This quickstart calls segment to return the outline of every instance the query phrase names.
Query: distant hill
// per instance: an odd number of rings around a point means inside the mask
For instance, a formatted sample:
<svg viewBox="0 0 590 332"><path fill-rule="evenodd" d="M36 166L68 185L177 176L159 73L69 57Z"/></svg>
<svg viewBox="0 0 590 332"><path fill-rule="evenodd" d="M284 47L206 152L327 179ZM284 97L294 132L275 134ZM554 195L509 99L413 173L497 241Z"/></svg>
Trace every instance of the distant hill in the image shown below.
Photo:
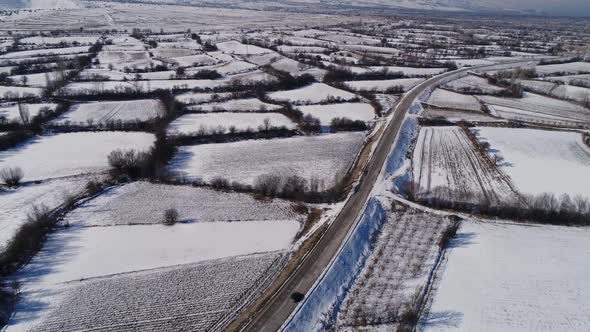
<svg viewBox="0 0 590 332"><path fill-rule="evenodd" d="M345 12L356 9L391 10L423 10L445 12L490 13L539 14L585 16L590 15L590 0L521 0L517 1L511 0L85 0L89 1L100 1L109 2L175 4L213 7L276 10L286 10L306 12L328 12L341 11ZM0 0L0 8L75 8L80 7L80 0Z"/></svg>

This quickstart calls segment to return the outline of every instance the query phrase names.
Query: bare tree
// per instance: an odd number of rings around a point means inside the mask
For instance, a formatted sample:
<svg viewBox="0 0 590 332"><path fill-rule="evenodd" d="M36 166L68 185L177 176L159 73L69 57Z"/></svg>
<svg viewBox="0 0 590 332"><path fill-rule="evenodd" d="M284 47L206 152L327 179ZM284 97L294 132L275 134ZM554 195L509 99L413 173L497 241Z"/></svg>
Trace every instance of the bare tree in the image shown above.
<svg viewBox="0 0 590 332"><path fill-rule="evenodd" d="M29 126L30 122L30 113L27 105L22 103L20 103L18 104L19 114L23 125L28 126Z"/></svg>

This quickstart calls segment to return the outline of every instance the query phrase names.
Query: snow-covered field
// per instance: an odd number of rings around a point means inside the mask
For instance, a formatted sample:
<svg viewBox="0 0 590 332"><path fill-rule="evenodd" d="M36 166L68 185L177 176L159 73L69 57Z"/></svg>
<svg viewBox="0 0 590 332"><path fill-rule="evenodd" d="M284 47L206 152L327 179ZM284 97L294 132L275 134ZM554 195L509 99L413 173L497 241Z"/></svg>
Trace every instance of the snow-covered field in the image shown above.
<svg viewBox="0 0 590 332"><path fill-rule="evenodd" d="M493 150L504 158L505 162L501 167L502 171L507 174L520 192L530 194L553 193L557 196L567 193L571 196L580 195L590 198L590 148L583 143L581 134L577 132L567 132L527 129L478 127L475 130L480 140L489 142Z"/></svg>
<svg viewBox="0 0 590 332"><path fill-rule="evenodd" d="M11 190L0 191L0 209L2 213L0 220L0 252L21 225L27 221L27 216L34 205L39 206L44 205L49 208L53 209L64 203L68 195L77 193L83 190L88 180L85 176L74 178L56 179L43 182L39 184L27 184Z"/></svg>
<svg viewBox="0 0 590 332"><path fill-rule="evenodd" d="M274 174L286 177L294 175L300 175L308 181L316 179L323 183L323 188L329 188L348 171L356 157L364 141L364 133L341 133L327 135L266 140L251 140L232 143L210 144L180 147L178 152L169 165L169 170L176 176L192 179L201 178L208 181L216 177L247 184L254 184L259 176Z"/></svg>
<svg viewBox="0 0 590 332"><path fill-rule="evenodd" d="M22 51L16 52L7 53L3 55L0 55L0 59L14 59L32 57L38 57L45 56L58 55L79 54L88 52L89 48L88 46L78 46L80 47L57 48L43 49Z"/></svg>
<svg viewBox="0 0 590 332"><path fill-rule="evenodd" d="M52 284L161 267L192 263L212 259L262 252L284 250L289 247L300 225L297 221L287 220L271 220L267 221L222 222L198 222L171 226L159 225L143 225L131 226L123 225L104 227L81 227L76 225L54 232L47 240L41 253L19 274L25 276L30 272L40 269L48 269L37 283Z"/></svg>
<svg viewBox="0 0 590 332"><path fill-rule="evenodd" d="M421 322L421 327L427 331L586 331L590 329L590 281L588 277L590 253L587 247L590 240L589 229L549 226L482 223L465 222L461 228L456 238L451 242L449 256L428 315Z"/></svg>
<svg viewBox="0 0 590 332"><path fill-rule="evenodd" d="M340 103L338 104L310 105L297 107L297 109L305 114L309 114L320 120L321 124L325 126L330 125L331 120L335 118L348 118L352 120L359 120L367 122L372 121L375 117L375 112L372 106L366 103Z"/></svg>
<svg viewBox="0 0 590 332"><path fill-rule="evenodd" d="M365 90L369 90L384 91L390 88L401 86L404 92L425 80L422 78L407 78L405 79L380 80L358 81L351 81L343 82L350 88L358 91Z"/></svg>
<svg viewBox="0 0 590 332"><path fill-rule="evenodd" d="M164 109L159 100L145 99L147 100L113 101L107 101L88 103L77 104L71 107L69 111L53 121L53 123L62 125L68 123L85 126L93 124L96 125L116 121L128 122L139 121L148 121L163 115Z"/></svg>
<svg viewBox="0 0 590 332"><path fill-rule="evenodd" d="M211 102L217 99L225 99L231 97L231 93L199 93L190 92L177 95L176 98L179 101L186 104L198 104L202 103Z"/></svg>
<svg viewBox="0 0 590 332"><path fill-rule="evenodd" d="M217 131L229 132L233 127L237 132L244 131L258 131L265 128L265 121L268 121L269 129L275 127L284 127L288 129L295 129L297 125L284 115L277 113L240 113L220 112L218 113L196 114L187 114L180 117L170 123L168 130L169 134L173 135L178 134L190 135L199 133L206 134Z"/></svg>
<svg viewBox="0 0 590 332"><path fill-rule="evenodd" d="M438 242L444 230L451 223L447 218L406 208L398 210L391 214L382 229L370 256L364 266L354 285L348 293L339 312L337 323L339 330L369 330L390 331L395 330L399 320L408 306L412 305L415 297L426 284L429 276L435 265L439 250Z"/></svg>
<svg viewBox="0 0 590 332"><path fill-rule="evenodd" d="M573 81L577 81L586 83L590 85L590 74L583 74L579 75L574 75L558 76L554 76L544 77L544 80L546 80L554 82L562 82L566 84L570 84Z"/></svg>
<svg viewBox="0 0 590 332"><path fill-rule="evenodd" d="M36 73L37 74L19 75L10 76L7 78L14 82L19 83L23 81L24 78L27 82L27 86L39 88L43 88L47 86L49 82L55 81L56 79L65 77L70 71L66 69L63 73L58 72Z"/></svg>
<svg viewBox="0 0 590 332"><path fill-rule="evenodd" d="M272 99L282 101L288 101L294 104L315 104L332 100L341 100L345 101L357 98L356 95L346 91L335 88L323 83L314 83L299 89L284 91L274 92L267 95Z"/></svg>
<svg viewBox="0 0 590 332"><path fill-rule="evenodd" d="M466 95L442 89L435 89L432 93L427 101L428 104L441 108L453 109L458 110L474 111L478 112L481 111L481 105L476 98L470 95Z"/></svg>
<svg viewBox="0 0 590 332"><path fill-rule="evenodd" d="M265 201L256 200L251 195L239 193L230 193L195 187L157 184L152 184L148 182L137 182L113 188L96 198L84 204L69 214L65 221L72 225L95 226L156 224L161 223L163 216L163 210L174 207L179 213L179 220L186 223L195 222L223 222L277 220L297 220L300 216L295 213L291 203L279 200Z"/></svg>
<svg viewBox="0 0 590 332"><path fill-rule="evenodd" d="M282 106L263 102L256 98L247 98L245 99L233 99L221 102L217 102L205 104L201 104L196 106L191 106L189 109L193 111L202 112L229 111L248 112L252 112L261 111L259 112L276 110L282 108Z"/></svg>
<svg viewBox="0 0 590 332"><path fill-rule="evenodd" d="M489 96L478 96L477 98L487 105L492 115L500 116L509 119L537 122L546 122L552 124L561 124L586 122L590 122L590 110L576 104L532 93L525 93L524 98L504 98Z"/></svg>
<svg viewBox="0 0 590 332"><path fill-rule="evenodd" d="M139 91L148 92L160 89L191 89L195 88L204 89L218 87L224 85L224 81L209 80L205 79L201 80L188 79L184 80L176 80L160 79L158 80L128 81L129 82L107 81L83 82L75 82L68 84L65 88L66 91L70 93L83 94L94 94L106 91L124 93L126 89L133 91Z"/></svg>
<svg viewBox="0 0 590 332"><path fill-rule="evenodd" d="M62 177L83 174L93 172L101 172L110 169L107 158L111 151L118 149L136 149L140 151L146 151L153 143L155 138L152 134L144 133L120 132L78 132L39 136L18 147L0 152L0 169L6 167L20 167L24 172L23 181L31 181Z"/></svg>
<svg viewBox="0 0 590 332"><path fill-rule="evenodd" d="M216 44L219 50L226 53L233 54L245 55L262 54L272 52L271 50L252 45L243 44L237 41L227 41L229 42L224 42Z"/></svg>
<svg viewBox="0 0 590 332"><path fill-rule="evenodd" d="M65 43L70 44L75 42L81 44L91 45L97 42L99 38L98 36L61 36L57 37L37 36L32 37L28 37L20 39L19 42L22 44L47 45L58 45L61 43Z"/></svg>
<svg viewBox="0 0 590 332"><path fill-rule="evenodd" d="M41 88L13 86L6 86L0 85L0 99L4 98L5 99L16 99L32 97L40 97L43 91Z"/></svg>
<svg viewBox="0 0 590 332"><path fill-rule="evenodd" d="M6 121L11 122L15 121L18 122L22 122L22 118L20 114L19 105L15 103L8 103L6 104L0 104L0 118L5 118ZM38 115L42 109L54 110L57 106L57 104L49 103L39 103L37 104L24 104L27 111L30 119L31 119Z"/></svg>
<svg viewBox="0 0 590 332"><path fill-rule="evenodd" d="M502 90L502 88L491 84L485 78L474 75L468 75L461 78L444 84L445 88L459 92L466 89L478 89L485 93L493 93L498 92Z"/></svg>
<svg viewBox="0 0 590 332"><path fill-rule="evenodd" d="M590 63L586 62L572 62L570 63L558 64L548 65L544 65L536 66L536 72L541 75L552 75L556 73L578 74L581 73L590 73Z"/></svg>
<svg viewBox="0 0 590 332"><path fill-rule="evenodd" d="M211 65L215 64L220 61L206 54L198 54L196 55L180 56L170 59L181 66L191 66L196 65L200 66L207 65Z"/></svg>
<svg viewBox="0 0 590 332"><path fill-rule="evenodd" d="M498 204L507 199L513 199L515 194L511 187L510 179L482 156L478 152L462 129L458 127L424 127L420 131L413 156L413 177L416 195L420 199L436 199L467 203L478 203L482 198L491 204Z"/></svg>
<svg viewBox="0 0 590 332"><path fill-rule="evenodd" d="M68 278L66 283L54 283L46 277L61 267L72 268L59 261L54 269L47 269L42 265L29 266L22 274L21 280L25 280L15 312L8 323L6 331L75 331L91 329L158 331L180 330L201 331L224 328L239 311L256 297L272 280L284 263L284 254L280 252L218 259L195 263L120 274L108 275L82 280ZM121 255L118 251L105 259L104 264ZM69 252L59 252L68 259L72 258ZM70 249L61 247L52 250ZM93 262L98 266L102 262ZM157 238L155 243L162 242Z"/></svg>
<svg viewBox="0 0 590 332"><path fill-rule="evenodd" d="M390 72L400 72L409 77L418 76L432 76L440 74L447 70L444 68L415 68L411 67L389 66L371 66L370 69L374 71L380 71L386 68Z"/></svg>

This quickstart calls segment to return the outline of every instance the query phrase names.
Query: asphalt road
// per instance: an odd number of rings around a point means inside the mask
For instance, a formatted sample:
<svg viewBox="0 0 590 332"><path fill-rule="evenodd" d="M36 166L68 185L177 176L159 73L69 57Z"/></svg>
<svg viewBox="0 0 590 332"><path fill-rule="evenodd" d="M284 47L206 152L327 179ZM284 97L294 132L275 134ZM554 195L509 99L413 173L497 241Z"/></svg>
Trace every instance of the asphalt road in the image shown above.
<svg viewBox="0 0 590 332"><path fill-rule="evenodd" d="M338 251L347 234L362 213L366 203L391 149L405 116L415 99L429 88L434 87L443 80L453 76L460 75L466 71L476 69L469 68L446 73L429 79L415 87L403 96L396 106L393 115L368 164L357 189L347 202L331 225L307 255L302 262L262 309L255 313L254 316L242 330L247 331L277 331L288 318L298 305L289 298L293 292L307 293L329 264ZM512 64L516 66L525 64L522 62Z"/></svg>

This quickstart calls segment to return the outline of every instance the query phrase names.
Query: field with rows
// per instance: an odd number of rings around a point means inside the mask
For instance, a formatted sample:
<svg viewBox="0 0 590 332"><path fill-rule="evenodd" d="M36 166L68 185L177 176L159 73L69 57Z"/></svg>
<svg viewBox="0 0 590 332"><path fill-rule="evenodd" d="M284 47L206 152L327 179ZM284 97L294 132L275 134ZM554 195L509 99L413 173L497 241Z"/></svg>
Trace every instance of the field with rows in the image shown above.
<svg viewBox="0 0 590 332"><path fill-rule="evenodd" d="M491 114L503 117L509 119L520 120L567 126L572 124L587 123L590 119L590 110L576 104L566 101L531 93L526 93L523 98L505 98L490 96L482 96L476 97L481 101L487 105Z"/></svg>
<svg viewBox="0 0 590 332"><path fill-rule="evenodd" d="M84 126L95 124L103 124L116 121L128 122L133 121L148 121L163 115L163 107L158 100L132 100L134 101L114 102L98 102L74 105L69 111L54 121L53 123L62 125L66 123L77 124Z"/></svg>
<svg viewBox="0 0 590 332"><path fill-rule="evenodd" d="M421 200L445 200L454 202L473 203L477 202L483 198L490 204L498 204L505 200L515 199L515 193L509 178L493 164L480 153L462 129L458 127L425 127L420 130L413 156L413 178L415 195Z"/></svg>
<svg viewBox="0 0 590 332"><path fill-rule="evenodd" d="M343 330L367 329L372 330L389 330L394 329L399 325L402 315L414 305L429 281L429 277L437 262L439 254L439 242L442 234L451 221L447 218L400 206L392 212L376 240L372 253L365 263L353 286L344 299L337 321L338 329Z"/></svg>
<svg viewBox="0 0 590 332"><path fill-rule="evenodd" d="M364 141L364 133L339 133L312 137L301 137L260 141L249 141L189 146L183 146L169 164L169 171L176 177L209 181L217 177L246 184L254 184L258 176L274 174L282 176L298 175L309 181L315 179L321 181L323 189L328 189L336 183L341 175L346 173L351 166L360 150Z"/></svg>
<svg viewBox="0 0 590 332"><path fill-rule="evenodd" d="M517 304L499 305L503 297L488 296L496 307L483 310L445 292L456 292L457 271L469 276L449 240L489 232L475 229L472 220L588 225L589 210L590 122L586 19L542 18L540 9L529 16L477 16L473 5L408 1L254 1L140 0L126 1L70 0L0 0L0 331L176 331L277 330L289 315L310 319L292 330L380 331L421 329L419 322L461 317L457 327L466 330L499 330L515 327L512 317L528 307L538 311L527 316L523 326L583 331L584 292L558 282L559 278L524 275L533 281L530 290L508 277L477 273L469 287L502 291L523 286L528 292L504 297ZM539 325L532 324L541 305L527 296L547 289L569 293L565 309L579 303L568 326L565 311L557 310ZM483 254L494 264L507 256L501 250ZM565 260L550 243L546 257ZM457 238L453 227L458 219L467 224ZM572 235L554 228L557 242ZM507 240L512 252L532 256ZM491 252L491 246L484 234L479 245ZM415 14L419 8L437 11L437 15ZM485 299L475 291L474 301L485 304ZM533 239L522 240L533 253ZM574 236L574 250L584 251ZM582 265L583 255L571 263ZM481 320L488 311L495 317Z"/></svg>
<svg viewBox="0 0 590 332"><path fill-rule="evenodd" d="M159 331L166 330L222 330L228 324L228 318L232 317L246 304L252 300L256 293L265 287L281 267L284 261L284 252L272 253L213 260L192 264L188 264L81 280L69 280L65 283L46 283L42 285L23 289L22 298L16 309L17 313L7 325L6 331L53 331L57 330L68 331L91 329Z"/></svg>

